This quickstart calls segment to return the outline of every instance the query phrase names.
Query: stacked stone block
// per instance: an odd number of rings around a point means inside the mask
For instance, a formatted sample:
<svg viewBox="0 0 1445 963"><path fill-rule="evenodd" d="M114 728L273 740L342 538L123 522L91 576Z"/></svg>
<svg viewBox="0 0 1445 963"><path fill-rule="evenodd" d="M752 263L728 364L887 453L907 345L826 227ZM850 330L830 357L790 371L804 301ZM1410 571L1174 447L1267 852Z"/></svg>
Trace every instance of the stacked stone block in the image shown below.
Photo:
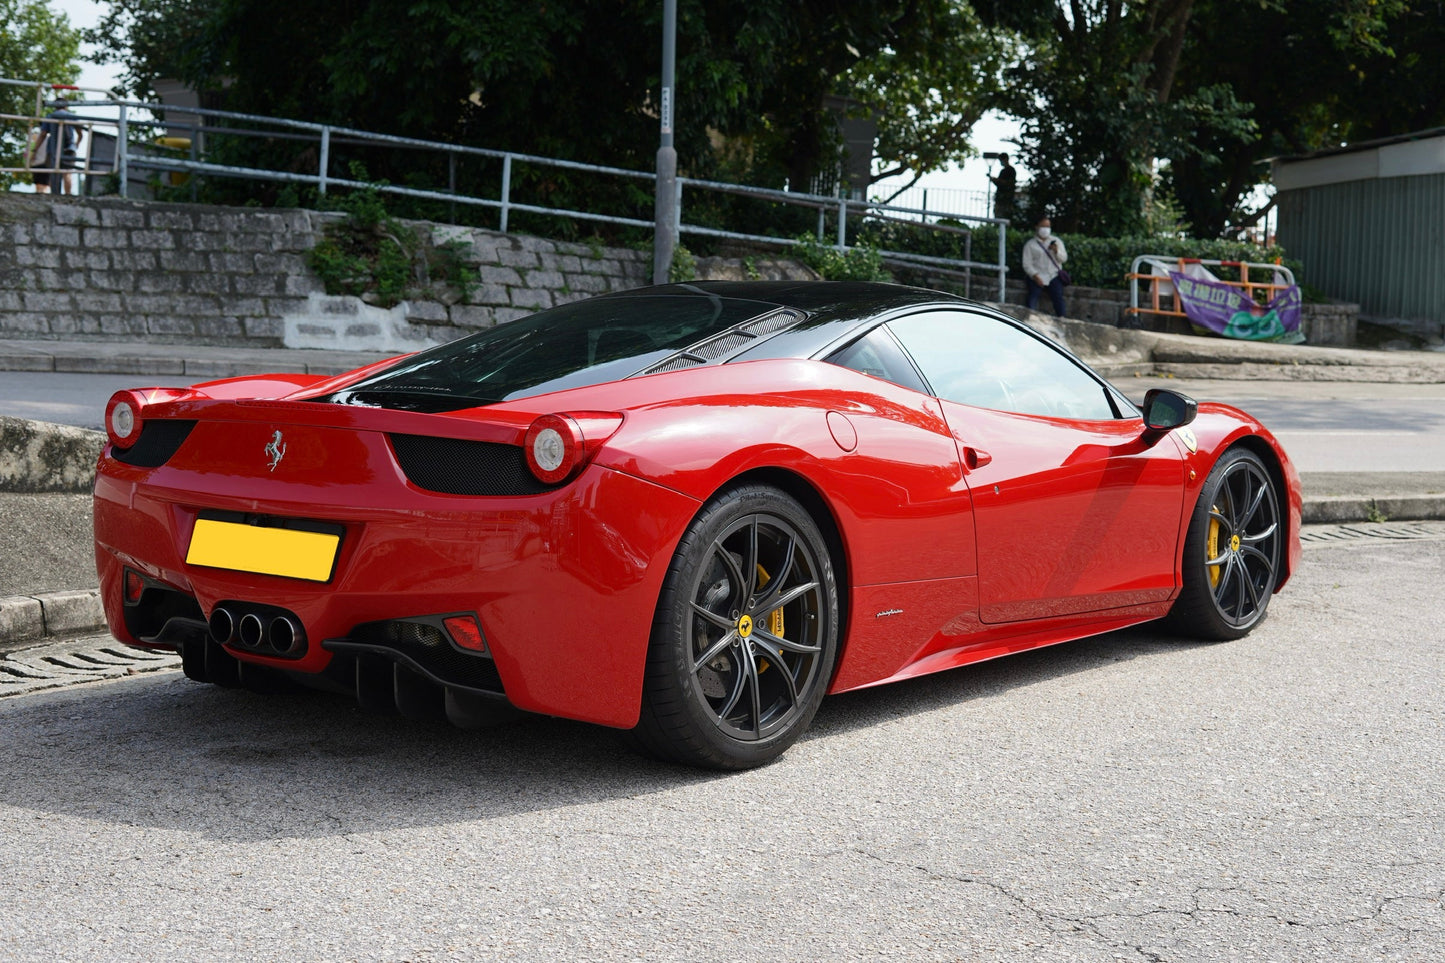
<svg viewBox="0 0 1445 963"><path fill-rule="evenodd" d="M304 259L334 215L300 210L275 211L130 201L110 198L66 198L0 194L0 338L123 340L274 347L287 344L288 333L305 327L315 346L359 347L376 335L377 322L357 320L364 306L355 298L327 298ZM643 252L462 228L417 224L437 242L459 241L476 281L466 301L441 288L427 298L405 302L392 312L406 329L399 338L410 343L447 340L551 306L595 294L645 285L650 279L650 255Z"/></svg>
<svg viewBox="0 0 1445 963"><path fill-rule="evenodd" d="M16 338L118 340L141 338L153 342L280 344L281 319L316 286L302 260L315 232L308 211L268 212L117 201L8 195L0 208L0 336Z"/></svg>

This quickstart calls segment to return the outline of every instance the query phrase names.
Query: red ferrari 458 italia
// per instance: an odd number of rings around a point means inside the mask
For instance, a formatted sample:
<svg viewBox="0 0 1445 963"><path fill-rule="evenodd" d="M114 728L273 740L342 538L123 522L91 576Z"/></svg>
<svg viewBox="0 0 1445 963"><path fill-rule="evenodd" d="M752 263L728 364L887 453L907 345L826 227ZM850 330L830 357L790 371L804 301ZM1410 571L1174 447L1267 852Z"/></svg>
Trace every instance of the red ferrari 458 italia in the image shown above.
<svg viewBox="0 0 1445 963"><path fill-rule="evenodd" d="M804 732L823 697L1159 619L1199 639L1237 639L1256 626L1299 561L1299 478L1277 440L1244 412L1156 389L1138 406L1061 347L988 307L935 292L867 283L723 282L659 286L571 303L447 344L333 377L280 374L120 392L110 399L93 503L97 562L110 630L127 644L177 650L193 680L264 687L286 678L353 692L363 706L478 725L518 709L628 729L633 744L668 761L737 769L773 760Z"/></svg>

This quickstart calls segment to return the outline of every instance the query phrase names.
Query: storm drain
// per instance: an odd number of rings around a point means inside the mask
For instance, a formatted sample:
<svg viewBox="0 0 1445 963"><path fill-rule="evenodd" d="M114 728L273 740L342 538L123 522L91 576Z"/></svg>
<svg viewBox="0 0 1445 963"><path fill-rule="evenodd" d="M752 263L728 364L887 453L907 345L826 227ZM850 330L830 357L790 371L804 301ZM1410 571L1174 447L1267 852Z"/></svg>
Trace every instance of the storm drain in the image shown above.
<svg viewBox="0 0 1445 963"><path fill-rule="evenodd" d="M1339 525L1307 526L1302 529L1300 537L1304 545L1323 545L1371 539L1380 540L1408 540L1429 539L1445 537L1445 522L1422 522L1408 524L1362 523Z"/></svg>
<svg viewBox="0 0 1445 963"><path fill-rule="evenodd" d="M103 679L118 678L141 673L180 667L180 658L174 654L131 649L114 642L79 640L45 645L14 652L0 659L0 697L9 696Z"/></svg>

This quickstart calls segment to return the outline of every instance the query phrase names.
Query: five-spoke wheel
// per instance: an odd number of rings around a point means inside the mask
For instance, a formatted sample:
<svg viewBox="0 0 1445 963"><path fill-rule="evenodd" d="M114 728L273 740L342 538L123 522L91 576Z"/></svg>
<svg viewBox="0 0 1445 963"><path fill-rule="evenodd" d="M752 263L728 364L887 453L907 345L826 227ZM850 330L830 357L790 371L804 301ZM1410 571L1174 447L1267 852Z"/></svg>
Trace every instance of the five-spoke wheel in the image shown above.
<svg viewBox="0 0 1445 963"><path fill-rule="evenodd" d="M745 486L726 492L703 509L682 539L669 570L654 625L641 720L634 736L647 750L674 761L732 769L757 765L773 759L791 745L811 721L829 681L836 649L838 617L837 587L828 549L815 522L795 500L771 487Z"/></svg>
<svg viewBox="0 0 1445 963"><path fill-rule="evenodd" d="M1272 478L1260 458L1247 449L1235 447L1223 455L1207 479L1192 517L1184 552L1183 589L1170 614L1171 624L1180 632L1212 639L1241 638L1263 619L1278 581L1284 533L1280 501Z"/></svg>

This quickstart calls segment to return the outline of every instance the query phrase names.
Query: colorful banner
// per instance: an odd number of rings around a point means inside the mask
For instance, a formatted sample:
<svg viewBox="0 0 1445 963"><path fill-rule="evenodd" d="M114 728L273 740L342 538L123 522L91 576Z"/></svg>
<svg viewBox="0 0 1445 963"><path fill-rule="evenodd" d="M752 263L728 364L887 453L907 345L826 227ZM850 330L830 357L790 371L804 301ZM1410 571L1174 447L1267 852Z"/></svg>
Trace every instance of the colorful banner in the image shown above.
<svg viewBox="0 0 1445 963"><path fill-rule="evenodd" d="M1240 288L1219 282L1194 278L1178 272L1169 272L1181 308L1192 323L1229 338L1286 343L1300 343L1305 340L1300 328L1302 298L1298 285L1291 285L1265 306L1260 306Z"/></svg>

